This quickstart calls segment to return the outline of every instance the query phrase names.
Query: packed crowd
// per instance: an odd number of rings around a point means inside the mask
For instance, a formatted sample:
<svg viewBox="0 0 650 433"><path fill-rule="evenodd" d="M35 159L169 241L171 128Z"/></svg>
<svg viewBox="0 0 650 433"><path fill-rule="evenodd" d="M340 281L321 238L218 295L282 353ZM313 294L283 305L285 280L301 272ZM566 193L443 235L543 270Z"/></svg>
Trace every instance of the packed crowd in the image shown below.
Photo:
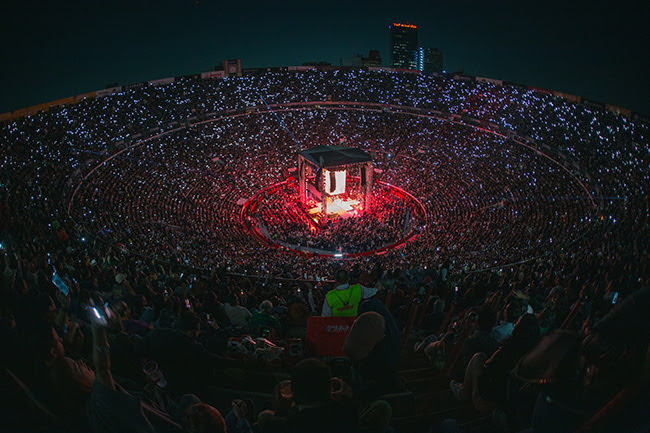
<svg viewBox="0 0 650 433"><path fill-rule="evenodd" d="M307 138L313 144L323 143L332 134L345 136L374 154L385 179L420 198L427 210L426 230L397 255L407 252L421 266L428 256L421 254L432 246L454 251L459 261L485 267L509 263L557 250L581 236L594 210L587 193L566 171L527 149L486 133L474 133L471 127L401 114L369 113L365 110L312 110L288 111L284 122L296 131L322 129L323 136ZM85 230L148 256L165 259L177 253L191 266L206 268L225 263L255 272L259 245L241 229L238 201L251 197L263 188L283 179L282 170L292 166L292 144L271 113L224 119L163 136L120 154L102 166L82 183L72 203L72 214ZM268 264L278 273L288 272L292 267L283 260ZM366 242L381 243L377 233L365 228ZM320 265L302 261L312 274L320 269ZM237 138L236 145L220 145L225 137ZM390 151L387 141L402 141L401 147ZM346 251L355 251L354 241L340 246ZM291 218L292 223L305 223L303 219ZM391 252L385 259L393 260L396 254ZM362 132L353 132L355 125Z"/></svg>
<svg viewBox="0 0 650 433"><path fill-rule="evenodd" d="M554 97L508 87L407 74L355 71L276 73L217 81L186 78L165 86L136 88L111 96L86 100L3 125L0 204L2 361L12 397L3 410L3 426L66 431L352 431L457 431L459 421L430 418L437 404L458 405L487 428L503 431L643 431L648 429L649 303L648 126L610 113L595 112ZM349 143L374 154L383 180L407 190L426 206L428 220L417 238L398 250L378 256L342 262L307 258L261 247L237 224L238 201L283 178L283 170L293 165L296 143L269 113L237 113L187 128L188 119L255 106L261 94L270 104L330 100L359 102L358 107L276 109L300 144ZM294 352L291 344L305 337L308 317L325 313L326 295L342 267L366 289L342 358L326 363ZM439 110L480 118L530 137L563 168L531 149L467 124L385 108L362 106L366 102ZM399 372L399 361L449 379L432 400L424 393L407 415L397 415L398 403L391 395L414 393L417 385ZM116 155L93 171L108 155Z"/></svg>
<svg viewBox="0 0 650 433"><path fill-rule="evenodd" d="M333 253L364 253L390 246L407 237L415 231L420 219L414 204L402 197L396 195L392 189L377 184L373 191L373 211L365 213L362 207L362 197L346 194L345 198L355 199L360 203L354 211L359 213L355 216L331 214L326 224L322 224L307 214L308 210L300 206L297 200L299 192L295 182L288 185L272 193L256 207L250 218L272 242L310 252Z"/></svg>

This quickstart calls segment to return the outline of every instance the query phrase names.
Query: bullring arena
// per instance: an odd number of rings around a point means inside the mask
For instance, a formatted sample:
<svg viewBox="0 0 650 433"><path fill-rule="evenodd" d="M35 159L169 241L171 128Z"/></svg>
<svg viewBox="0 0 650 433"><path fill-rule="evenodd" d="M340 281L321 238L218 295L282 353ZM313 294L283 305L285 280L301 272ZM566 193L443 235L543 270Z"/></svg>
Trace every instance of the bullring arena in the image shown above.
<svg viewBox="0 0 650 433"><path fill-rule="evenodd" d="M213 72L109 88L0 116L1 249L3 261L2 321L37 334L44 345L76 323L95 343L77 346L66 336L65 347L90 364L109 352L105 328L89 313L120 311L121 323L136 326L110 336L112 344L127 332L134 348L111 367L118 383L123 379L137 389L164 389L174 398L192 392L225 414L245 397L264 409L284 395L277 389L303 357L322 355L335 373L356 372L349 380L360 402L387 401L390 425L403 432L424 431L452 416L466 433L494 423L495 416L463 398L461 384L475 353L462 350L476 330L489 334L507 324L519 344L495 386L499 408L506 412L505 387L525 354L563 338L610 382L601 399L587 400L578 425L591 419L620 391L638 393L627 385L643 375L647 360L647 316L649 253L650 123L646 116L572 95L489 78L380 69L294 67L244 71L240 78ZM336 193L325 207L301 204L300 153L320 148L353 150L368 157L366 174L312 171L312 181ZM382 315L378 339L364 356L372 357L376 347L384 348L370 368L376 388L364 388L364 364L354 357L367 338L358 338L349 357L340 357L358 319ZM363 284L359 318L330 324L326 296L348 275L350 282ZM36 355L28 337L2 358L21 386L12 392L20 396L40 385L27 366ZM318 351L309 323L321 324L321 332L345 333L333 354ZM558 377L533 377L520 378L536 390L532 399L507 403L528 410ZM181 334L202 354L196 360L165 345ZM57 309L69 323L30 329L33 317L45 317ZM48 414L33 421L38 427L67 424ZM590 386L571 376L576 394L591 396ZM141 342L161 334L161 352ZM523 320L531 321L534 332L512 331ZM251 424L259 421L254 405L248 407ZM373 183L371 201L365 194L369 175ZM153 372L163 372L167 379L149 380ZM53 411L66 401L51 399ZM572 363L565 371L585 373ZM11 406L2 416L13 417Z"/></svg>
<svg viewBox="0 0 650 433"><path fill-rule="evenodd" d="M450 251L465 265L484 268L506 264L560 250L580 237L596 212L595 202L576 173L528 143L515 141L487 128L432 115L425 110L404 110L396 105L359 103L319 103L275 106L274 110L299 142L309 145L330 145L345 141L376 155L376 166L383 171L381 180L404 189L425 203L426 213L416 227L417 235L396 251L386 250L388 261L397 254L423 267L441 250ZM238 200L250 198L270 184L285 180L286 172L296 164L295 144L269 110L259 109L248 114L227 115L168 131L134 144L92 168L70 202L70 213L85 229L142 254L167 258L177 254L194 267L213 267L231 247L244 256L255 257L262 246L242 230ZM353 222L346 235L315 236L313 244L324 251L363 252L378 250L402 238L400 228L381 224L373 229L361 222ZM264 223L272 226L270 237L291 238L287 245L301 244L298 234L308 231L288 226L291 203L298 200L295 192L271 197ZM285 259L281 251L277 261L254 260L266 269ZM225 254L226 264L232 267L237 258ZM248 263L238 272L252 271Z"/></svg>
<svg viewBox="0 0 650 433"><path fill-rule="evenodd" d="M563 251L593 230L603 218L612 219L602 207L626 200L642 189L644 156L637 146L647 129L643 123L569 103L562 98L488 82L468 82L445 78L382 72L307 72L272 72L242 79L178 79L172 83L139 87L49 110L54 125L22 140L38 145L67 178L66 208L82 232L135 253L166 260L176 256L192 267L205 268L224 265L243 274L272 269L282 272L287 253L280 247L269 256L265 247L245 230L237 201L249 199L265 187L286 180L288 170L296 165L296 149L345 143L374 154L383 182L401 188L423 202L427 219L419 222L416 235L396 249L383 250L372 258L428 266L448 255L463 268L489 269ZM322 235L309 244L325 252L359 253L377 251L403 237L394 225L374 234L364 225L346 229L364 241L339 240L336 232ZM276 219L273 236L286 237L286 246L306 244L299 231L292 234L285 217ZM312 276L322 267L320 261L296 257L287 260L301 263ZM589 171L603 157L612 166ZM17 126L6 132L8 142L22 131ZM268 203L272 213L286 211L286 207ZM46 139L51 145L66 144L62 149L42 148ZM631 176L624 180L613 178L624 169ZM615 143L625 150L607 149ZM55 133L59 141L48 140Z"/></svg>

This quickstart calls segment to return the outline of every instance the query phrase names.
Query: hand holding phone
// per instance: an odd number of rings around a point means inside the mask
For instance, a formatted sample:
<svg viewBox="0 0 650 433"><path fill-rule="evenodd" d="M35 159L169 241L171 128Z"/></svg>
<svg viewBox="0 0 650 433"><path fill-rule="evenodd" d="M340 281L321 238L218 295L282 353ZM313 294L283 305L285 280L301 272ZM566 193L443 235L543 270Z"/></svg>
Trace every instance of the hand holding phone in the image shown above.
<svg viewBox="0 0 650 433"><path fill-rule="evenodd" d="M107 327L109 323L115 316L114 314L108 305L108 303L104 303L100 296L96 295L89 299L88 304L85 308L88 313L89 319L92 325L99 327Z"/></svg>
<svg viewBox="0 0 650 433"><path fill-rule="evenodd" d="M52 281L55 286L65 295L68 295L69 291L69 288L66 283L62 280L58 274L57 275L56 269L54 269L52 277Z"/></svg>

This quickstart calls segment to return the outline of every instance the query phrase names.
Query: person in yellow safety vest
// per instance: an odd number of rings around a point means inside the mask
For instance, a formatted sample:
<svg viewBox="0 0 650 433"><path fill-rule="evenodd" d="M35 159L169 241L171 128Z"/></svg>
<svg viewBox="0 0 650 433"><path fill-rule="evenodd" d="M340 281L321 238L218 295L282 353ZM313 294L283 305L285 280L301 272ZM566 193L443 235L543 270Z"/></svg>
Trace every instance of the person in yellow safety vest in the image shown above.
<svg viewBox="0 0 650 433"><path fill-rule="evenodd" d="M345 317L355 317L357 314L358 307L362 299L366 299L372 297L377 293L377 289L365 287L359 284L349 285L349 273L342 269L337 271L336 278L337 287L326 294L322 309L322 316Z"/></svg>

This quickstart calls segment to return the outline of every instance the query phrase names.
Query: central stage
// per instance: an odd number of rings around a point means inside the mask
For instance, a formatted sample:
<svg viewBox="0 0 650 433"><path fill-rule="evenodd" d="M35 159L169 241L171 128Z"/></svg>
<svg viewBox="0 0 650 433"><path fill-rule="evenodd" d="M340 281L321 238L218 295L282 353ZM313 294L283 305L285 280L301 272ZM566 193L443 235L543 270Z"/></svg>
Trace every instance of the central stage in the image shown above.
<svg viewBox="0 0 650 433"><path fill-rule="evenodd" d="M353 199L337 198L332 199L328 198L327 212L330 217L333 215L346 219L361 216L363 212L363 205L361 201ZM318 223L319 221L319 217L322 213L321 204L319 203L307 211L310 216Z"/></svg>
<svg viewBox="0 0 650 433"><path fill-rule="evenodd" d="M426 212L423 205L412 195L400 188L381 181L375 181L375 202L377 206L372 212L363 213L363 203L357 199L345 196L335 197L328 204L329 218L323 222L318 204L305 210L296 199L298 192L298 186L294 178L290 177L286 180L262 189L242 206L240 218L247 231L260 242L270 247L301 255L337 258L343 258L376 254L384 254L389 250L398 248L418 235L426 225ZM383 227L382 237L375 238L373 229ZM355 232L355 228L361 229L362 236L349 236ZM327 248L317 242L326 240ZM351 183L358 182L358 179L350 178Z"/></svg>
<svg viewBox="0 0 650 433"><path fill-rule="evenodd" d="M359 216L371 211L373 180L373 166L372 157L361 149L341 146L317 146L298 153L298 166L299 202L306 212L320 223L326 222L331 217L338 217L347 218Z"/></svg>

